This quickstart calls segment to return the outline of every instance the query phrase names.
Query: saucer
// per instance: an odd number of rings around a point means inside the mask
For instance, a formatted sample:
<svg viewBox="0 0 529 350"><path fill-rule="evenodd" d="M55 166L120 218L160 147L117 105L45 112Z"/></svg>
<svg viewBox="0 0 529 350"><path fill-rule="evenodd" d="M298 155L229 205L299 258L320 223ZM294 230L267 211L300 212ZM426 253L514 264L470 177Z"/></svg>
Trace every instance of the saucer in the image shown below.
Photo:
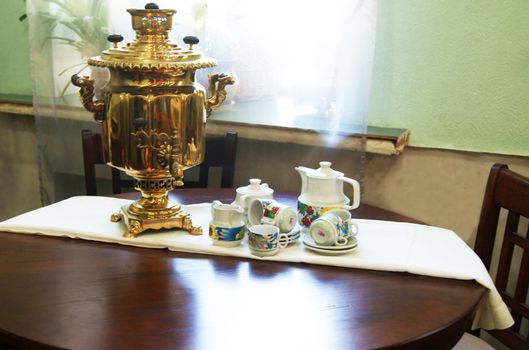
<svg viewBox="0 0 529 350"><path fill-rule="evenodd" d="M287 241L288 241L289 244L294 242L295 241L300 238L301 234L301 227L298 225L296 225L291 231L287 233L288 237ZM285 241L285 239L280 239L280 241Z"/></svg>
<svg viewBox="0 0 529 350"><path fill-rule="evenodd" d="M287 233L289 237L291 236L300 235L300 232L301 228L297 223L296 225L291 231Z"/></svg>
<svg viewBox="0 0 529 350"><path fill-rule="evenodd" d="M286 240L287 244L289 244L293 243L299 239L300 238L300 234L296 234L298 235L288 236L288 238ZM285 243L285 239L280 239L279 241L283 243L284 241Z"/></svg>
<svg viewBox="0 0 529 350"><path fill-rule="evenodd" d="M349 248L340 250L335 250L323 249L314 247L304 244L305 248L307 249L315 252L322 255L326 255L333 256L345 254L355 250L357 245L355 245Z"/></svg>
<svg viewBox="0 0 529 350"><path fill-rule="evenodd" d="M298 233L296 234L286 236L289 238L287 239L292 239L292 238L296 239L300 237L298 236L302 236Z"/></svg>
<svg viewBox="0 0 529 350"><path fill-rule="evenodd" d="M323 246L316 243L310 235L305 234L303 238L303 244L310 249L310 248L314 248L316 250L332 251L336 251L342 253L345 251L350 251L354 249L358 244L358 240L354 237L350 237L345 245Z"/></svg>
<svg viewBox="0 0 529 350"><path fill-rule="evenodd" d="M297 233L289 234L287 235L288 239L297 238L298 238L302 235L299 232ZM284 235L283 233L282 235Z"/></svg>

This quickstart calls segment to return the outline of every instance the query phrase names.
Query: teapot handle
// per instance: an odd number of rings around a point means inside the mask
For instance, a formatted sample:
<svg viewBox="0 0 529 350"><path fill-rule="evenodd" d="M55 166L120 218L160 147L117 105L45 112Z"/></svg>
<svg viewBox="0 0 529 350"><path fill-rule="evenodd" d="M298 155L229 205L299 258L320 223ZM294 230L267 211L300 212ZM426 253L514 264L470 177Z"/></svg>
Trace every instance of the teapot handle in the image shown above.
<svg viewBox="0 0 529 350"><path fill-rule="evenodd" d="M356 180L345 177L344 177L337 178L346 183L348 183L352 185L353 189L353 201L352 205L346 205L345 204L344 209L351 210L358 208L358 207L360 203L360 186L359 184Z"/></svg>

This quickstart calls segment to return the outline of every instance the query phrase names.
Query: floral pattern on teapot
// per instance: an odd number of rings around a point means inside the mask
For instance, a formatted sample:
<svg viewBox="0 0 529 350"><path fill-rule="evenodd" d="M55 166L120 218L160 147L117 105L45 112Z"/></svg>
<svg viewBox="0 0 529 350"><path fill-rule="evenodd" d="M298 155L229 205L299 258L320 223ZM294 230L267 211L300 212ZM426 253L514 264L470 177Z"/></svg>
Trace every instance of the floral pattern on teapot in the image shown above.
<svg viewBox="0 0 529 350"><path fill-rule="evenodd" d="M317 219L321 216L326 212L330 210L342 208L340 206L332 207L320 207L316 206L308 205L298 200L298 207L297 205L298 213L298 217L300 225L305 226L303 227L309 228L313 221Z"/></svg>

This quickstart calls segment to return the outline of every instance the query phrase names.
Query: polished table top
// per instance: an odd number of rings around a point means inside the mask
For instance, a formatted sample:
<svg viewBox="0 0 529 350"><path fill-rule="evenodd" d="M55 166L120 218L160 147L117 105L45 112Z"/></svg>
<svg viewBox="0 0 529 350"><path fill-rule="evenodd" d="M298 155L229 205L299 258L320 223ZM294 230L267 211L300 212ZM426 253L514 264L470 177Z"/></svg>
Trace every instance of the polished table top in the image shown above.
<svg viewBox="0 0 529 350"><path fill-rule="evenodd" d="M236 349L240 348L257 349L367 349L387 347L413 349L450 349L470 324L474 310L485 289L473 281L462 281L398 273L182 253L63 238L18 234L0 233L0 342L27 348L124 349ZM233 201L234 191L230 189L184 189L170 195L184 204L206 202L216 199L226 202ZM353 217L415 222L410 218L366 205L352 212ZM295 206L296 194L275 194L278 200ZM124 194L123 198L135 198L138 194Z"/></svg>

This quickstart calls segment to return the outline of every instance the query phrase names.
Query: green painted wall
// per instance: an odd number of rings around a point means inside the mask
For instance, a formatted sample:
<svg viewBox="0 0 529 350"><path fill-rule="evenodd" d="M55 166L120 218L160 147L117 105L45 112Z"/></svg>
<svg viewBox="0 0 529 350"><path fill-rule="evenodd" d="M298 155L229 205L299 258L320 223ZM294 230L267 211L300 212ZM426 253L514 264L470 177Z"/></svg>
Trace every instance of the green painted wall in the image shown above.
<svg viewBox="0 0 529 350"><path fill-rule="evenodd" d="M408 0L379 0L376 55L369 115L369 124L376 126L402 127L411 129L411 145L416 146L522 155L529 156L529 37L529 0ZM31 79L26 24L18 21L18 17L25 12L24 0L1 0L0 5L2 64L0 68L0 93L17 94L31 94Z"/></svg>
<svg viewBox="0 0 529 350"><path fill-rule="evenodd" d="M0 32L0 50L1 54L0 75L0 94L7 94L28 95L32 95L32 88L28 41L27 26L27 21L21 22L17 19L25 12L25 2L22 0L0 0L0 21L2 29Z"/></svg>
<svg viewBox="0 0 529 350"><path fill-rule="evenodd" d="M402 127L411 129L411 144L417 146L522 155L529 156L529 17L529 0L379 0L379 10L373 86L370 104L369 125Z"/></svg>

